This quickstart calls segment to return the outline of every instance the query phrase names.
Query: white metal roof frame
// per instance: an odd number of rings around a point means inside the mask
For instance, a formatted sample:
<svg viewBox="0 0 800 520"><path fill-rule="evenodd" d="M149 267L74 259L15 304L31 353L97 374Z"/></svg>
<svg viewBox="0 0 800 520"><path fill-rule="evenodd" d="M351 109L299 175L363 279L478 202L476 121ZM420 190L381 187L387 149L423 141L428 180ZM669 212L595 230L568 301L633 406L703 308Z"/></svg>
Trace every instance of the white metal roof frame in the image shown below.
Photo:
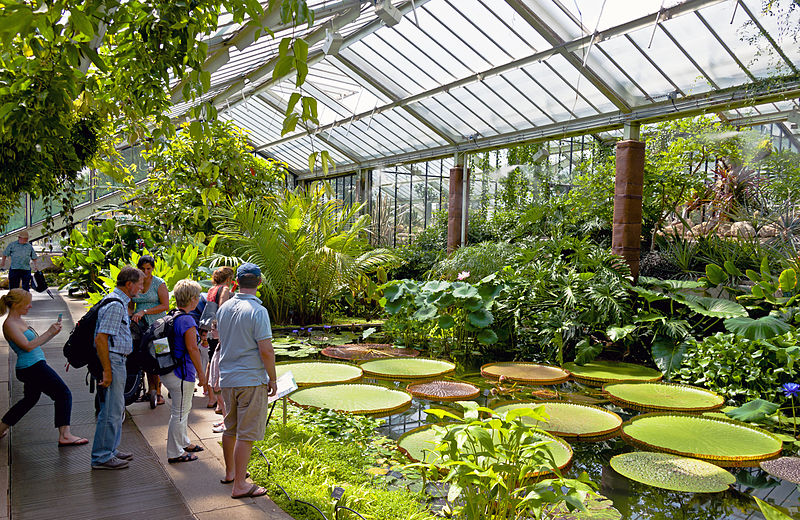
<svg viewBox="0 0 800 520"><path fill-rule="evenodd" d="M760 13L760 0L641 0L635 3L624 0L422 0L393 2L404 18L396 26L384 26L370 0L309 0L318 17L312 29L281 27L276 14L267 14L260 23L277 28L275 40L265 35L256 41L254 24L228 25L212 38L207 66L213 71L210 91L201 100L181 101L181 81L173 88L174 116L182 116L194 102L211 101L223 117L250 131L250 139L258 152L286 161L301 178L320 176L320 171L308 172L308 153L326 148L337 163L336 174L469 152L621 128L626 122L644 123L711 112L740 125L785 119L798 110L800 53L795 31L787 31L771 16ZM272 79L280 37L300 33L309 43L309 74L302 89L320 102L320 125L280 136L286 104L294 86L294 77ZM326 55L321 48L327 34L339 31L344 39L336 55ZM800 11L791 10L787 24L800 27Z"/></svg>

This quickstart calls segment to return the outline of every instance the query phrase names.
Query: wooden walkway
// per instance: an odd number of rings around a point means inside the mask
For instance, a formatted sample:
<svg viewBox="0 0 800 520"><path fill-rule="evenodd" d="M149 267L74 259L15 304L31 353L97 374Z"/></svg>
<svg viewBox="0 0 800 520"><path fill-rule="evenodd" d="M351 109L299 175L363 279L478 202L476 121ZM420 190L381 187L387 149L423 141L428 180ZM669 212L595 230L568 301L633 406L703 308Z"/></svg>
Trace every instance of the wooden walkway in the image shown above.
<svg viewBox="0 0 800 520"><path fill-rule="evenodd" d="M54 519L65 520L146 518L150 520L168 519L175 520L195 518L151 447L130 418L126 418L123 429L121 449L135 453L129 468L116 471L92 471L90 464L90 446L57 448L57 431L53 425L54 403L44 394L37 405L10 431L8 511L12 519ZM65 381L73 393L72 432L92 440L95 428L94 394L90 394L85 383L86 369L64 371L63 345L73 325L66 303L60 298L52 300L46 295L34 294L34 304L26 320L40 333L54 321L59 313L63 314L63 332L43 347L49 364ZM9 359L8 380L11 388L10 403L21 398L23 386L14 376L15 355L11 352ZM4 348L9 349L0 335Z"/></svg>

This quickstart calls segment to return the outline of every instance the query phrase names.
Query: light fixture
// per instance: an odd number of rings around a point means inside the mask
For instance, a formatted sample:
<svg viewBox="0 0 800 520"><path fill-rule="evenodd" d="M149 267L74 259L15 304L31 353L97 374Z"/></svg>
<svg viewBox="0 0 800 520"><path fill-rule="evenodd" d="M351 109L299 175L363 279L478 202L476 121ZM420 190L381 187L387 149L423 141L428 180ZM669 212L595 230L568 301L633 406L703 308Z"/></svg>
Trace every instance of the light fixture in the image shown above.
<svg viewBox="0 0 800 520"><path fill-rule="evenodd" d="M326 29L326 37L325 41L323 45L323 50L324 54L329 55L337 55L340 49L343 42L343 36L338 31L331 33L329 29Z"/></svg>
<svg viewBox="0 0 800 520"><path fill-rule="evenodd" d="M399 10L392 5L391 0L379 0L376 2L375 9L376 15L383 21L385 25L390 27L398 24L402 20L403 16Z"/></svg>

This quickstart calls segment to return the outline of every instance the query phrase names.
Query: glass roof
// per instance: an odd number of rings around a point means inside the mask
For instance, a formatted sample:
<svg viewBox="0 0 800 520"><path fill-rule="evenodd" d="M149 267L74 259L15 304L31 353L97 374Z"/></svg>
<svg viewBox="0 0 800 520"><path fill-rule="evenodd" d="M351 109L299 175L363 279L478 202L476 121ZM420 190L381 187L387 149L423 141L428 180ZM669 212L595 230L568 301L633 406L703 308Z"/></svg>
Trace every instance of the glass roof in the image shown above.
<svg viewBox="0 0 800 520"><path fill-rule="evenodd" d="M308 154L327 149L337 164L336 173L408 163L515 144L618 129L627 121L644 122L714 111L726 120L762 122L798 110L800 53L796 28L800 26L800 9L787 9L793 0L777 0L771 12L762 12L761 0L495 0L396 0L391 3L404 15L399 24L387 27L377 16L373 2L364 0L310 0L308 5L319 13L313 27L294 29L310 42L309 73L302 90L319 101L319 125L280 136L286 104L295 87L293 76L272 81L272 67L280 38L292 34L292 28L277 30L275 39L265 35L248 45L250 26L230 23L210 37L209 60L218 59L210 90L202 99L215 103L223 119L230 119L250 132L250 138L258 152L286 161L301 176L322 174L308 171ZM322 53L326 31L339 31L344 40L336 56ZM192 104L181 100L177 81L173 116L182 116ZM795 77L763 84L760 79L791 74Z"/></svg>

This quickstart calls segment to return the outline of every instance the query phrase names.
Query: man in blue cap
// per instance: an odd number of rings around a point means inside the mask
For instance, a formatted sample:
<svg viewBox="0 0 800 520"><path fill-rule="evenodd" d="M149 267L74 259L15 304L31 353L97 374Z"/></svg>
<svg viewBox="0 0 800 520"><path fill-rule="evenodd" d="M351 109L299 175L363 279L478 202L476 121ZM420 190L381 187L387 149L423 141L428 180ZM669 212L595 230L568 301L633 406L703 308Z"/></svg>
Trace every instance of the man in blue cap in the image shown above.
<svg viewBox="0 0 800 520"><path fill-rule="evenodd" d="M247 465L249 461L253 442L264 438L266 426L268 396L275 395L276 389L275 356L271 340L272 334L268 313L257 296L257 290L262 280L260 267L251 263L243 263L237 270L238 293L220 306L217 312L217 324L220 341L219 345L220 353L219 365L222 396L226 409L222 442L225 465L225 476L221 483L233 483L232 498L256 497L265 495L268 490L247 481Z"/></svg>

